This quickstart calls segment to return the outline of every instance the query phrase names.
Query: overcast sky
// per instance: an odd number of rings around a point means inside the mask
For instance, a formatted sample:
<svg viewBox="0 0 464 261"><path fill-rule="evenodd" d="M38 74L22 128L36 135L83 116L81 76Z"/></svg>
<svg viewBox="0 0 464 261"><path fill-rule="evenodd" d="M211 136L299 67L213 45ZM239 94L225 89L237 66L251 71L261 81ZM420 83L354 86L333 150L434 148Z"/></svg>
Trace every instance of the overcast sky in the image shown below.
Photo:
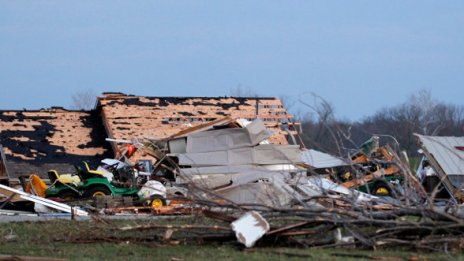
<svg viewBox="0 0 464 261"><path fill-rule="evenodd" d="M404 102L408 96L421 89L428 89L437 100L462 105L464 95L464 1L418 1L382 0L350 1L346 0L292 1L237 1L178 1L62 1L20 1L0 0L0 109L36 109L54 106L70 107L72 95L81 90L91 89L96 93L111 91L153 96L228 96L238 86L263 96L287 96L296 102L299 96L308 92L314 92L334 104L338 117L355 120L371 114L380 108Z"/></svg>

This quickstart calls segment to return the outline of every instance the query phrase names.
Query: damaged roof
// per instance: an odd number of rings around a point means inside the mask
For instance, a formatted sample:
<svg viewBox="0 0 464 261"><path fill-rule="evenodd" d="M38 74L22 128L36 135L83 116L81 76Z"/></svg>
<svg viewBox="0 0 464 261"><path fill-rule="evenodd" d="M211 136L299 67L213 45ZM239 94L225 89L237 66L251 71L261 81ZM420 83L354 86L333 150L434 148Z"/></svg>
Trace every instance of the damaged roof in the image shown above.
<svg viewBox="0 0 464 261"><path fill-rule="evenodd" d="M274 132L270 140L273 144L287 144L286 133L280 129L281 124L291 122L292 115L288 114L282 103L278 98L262 97L257 98L235 97L153 97L129 95L118 93L104 93L98 100L98 105L101 109L108 135L112 138L118 139L147 138L166 138L190 127L213 121L224 117L255 119L257 110L259 116L264 122L267 128Z"/></svg>
<svg viewBox="0 0 464 261"><path fill-rule="evenodd" d="M427 136L415 134L418 138L421 144L423 149L427 150L436 160L440 166L447 175L464 175L464 137L457 137L435 136Z"/></svg>
<svg viewBox="0 0 464 261"><path fill-rule="evenodd" d="M0 143L6 156L8 171L11 178L26 174L37 173L43 175L52 167L62 171L72 171L73 165L85 160L95 164L104 157L111 157L112 155L109 145L105 141L106 134L97 111L71 111L60 108L52 108L33 111L0 111Z"/></svg>

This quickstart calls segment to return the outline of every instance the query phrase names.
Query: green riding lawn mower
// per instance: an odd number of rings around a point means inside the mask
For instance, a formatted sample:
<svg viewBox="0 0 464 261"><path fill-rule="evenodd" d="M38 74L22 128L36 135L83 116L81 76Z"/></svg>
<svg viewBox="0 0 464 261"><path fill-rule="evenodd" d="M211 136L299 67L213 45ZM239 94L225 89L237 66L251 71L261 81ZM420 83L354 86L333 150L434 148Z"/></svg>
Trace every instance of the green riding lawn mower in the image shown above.
<svg viewBox="0 0 464 261"><path fill-rule="evenodd" d="M66 201L110 195L115 196L129 196L134 198L139 204L148 205L155 207L166 206L166 188L159 181L143 179L143 184L138 183L134 169L129 165L117 160L109 159L105 159L97 170L91 170L87 162L83 162L81 166L76 166L76 172L72 174L64 174L60 175L56 170L49 170L48 175L52 185L46 186L44 182L40 180L32 183L35 191L42 190L45 197L50 198L58 198Z"/></svg>

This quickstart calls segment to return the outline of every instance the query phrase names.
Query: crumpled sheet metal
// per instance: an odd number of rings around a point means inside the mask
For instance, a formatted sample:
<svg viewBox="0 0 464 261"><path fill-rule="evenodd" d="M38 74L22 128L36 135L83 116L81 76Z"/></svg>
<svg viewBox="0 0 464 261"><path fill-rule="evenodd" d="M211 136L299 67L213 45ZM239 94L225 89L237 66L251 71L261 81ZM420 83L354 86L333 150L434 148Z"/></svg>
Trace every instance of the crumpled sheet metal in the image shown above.
<svg viewBox="0 0 464 261"><path fill-rule="evenodd" d="M186 151L188 153L196 153L227 150L245 147L252 147L267 139L271 136L261 120L257 119L250 123L244 128L231 128L206 131L196 133L188 135Z"/></svg>
<svg viewBox="0 0 464 261"><path fill-rule="evenodd" d="M247 147L224 150L211 151L194 153L176 154L179 160L179 165L184 166L186 165L191 166L210 166L233 165L246 165L250 164L255 165L294 164L301 161L299 146L297 145L276 145L264 144L253 147Z"/></svg>

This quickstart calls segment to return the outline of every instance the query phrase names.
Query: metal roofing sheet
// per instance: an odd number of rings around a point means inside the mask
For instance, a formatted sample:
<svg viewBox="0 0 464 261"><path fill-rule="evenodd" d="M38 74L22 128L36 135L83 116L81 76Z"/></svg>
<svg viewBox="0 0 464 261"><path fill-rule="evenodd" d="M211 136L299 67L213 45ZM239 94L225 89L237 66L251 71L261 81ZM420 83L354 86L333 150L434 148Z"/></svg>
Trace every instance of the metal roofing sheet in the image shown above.
<svg viewBox="0 0 464 261"><path fill-rule="evenodd" d="M302 161L309 165L314 167L315 168L326 168L349 165L350 164L346 162L341 159L326 153L325 153L312 149L302 152L301 155Z"/></svg>
<svg viewBox="0 0 464 261"><path fill-rule="evenodd" d="M430 136L426 136L415 134L419 139L422 144L422 147L434 156L440 166L447 175L464 175L464 137L450 137Z"/></svg>

